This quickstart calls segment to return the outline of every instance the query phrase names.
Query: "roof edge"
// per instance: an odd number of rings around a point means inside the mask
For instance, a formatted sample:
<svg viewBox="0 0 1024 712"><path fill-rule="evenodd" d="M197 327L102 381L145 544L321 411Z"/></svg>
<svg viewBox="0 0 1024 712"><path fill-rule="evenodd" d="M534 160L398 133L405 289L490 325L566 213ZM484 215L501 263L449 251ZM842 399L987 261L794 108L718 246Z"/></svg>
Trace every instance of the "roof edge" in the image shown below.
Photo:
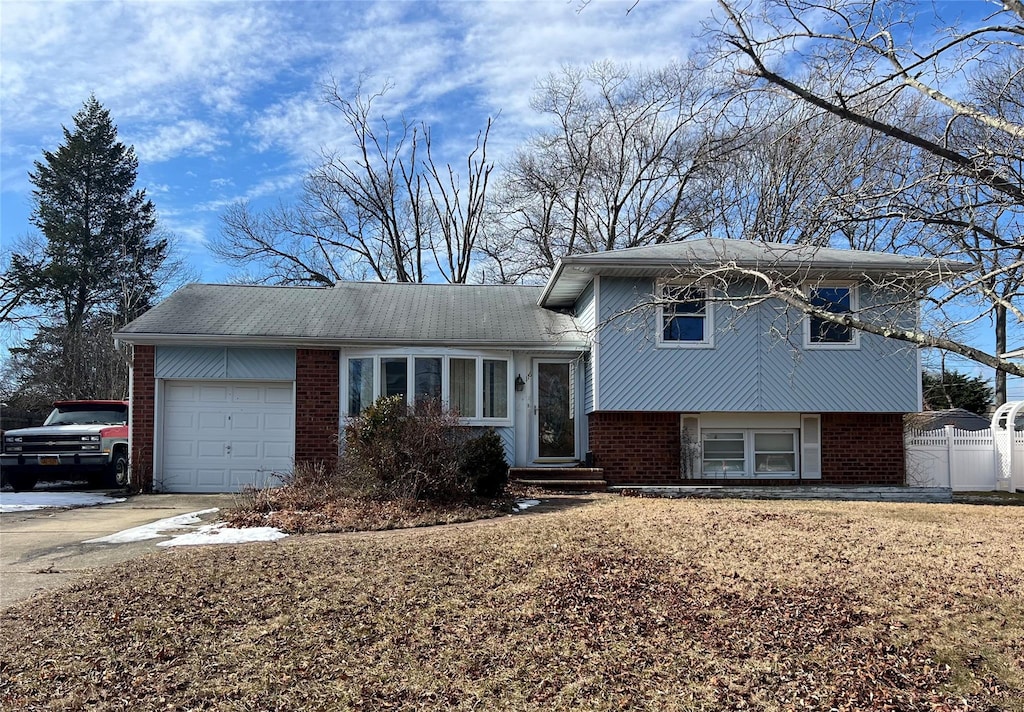
<svg viewBox="0 0 1024 712"><path fill-rule="evenodd" d="M438 341L434 340L384 339L371 340L363 339L318 339L298 337L278 337L202 334L176 334L145 332L118 332L113 335L115 340L135 345L239 345L275 348L323 348L338 349L342 348L409 347L469 348L503 350L534 350L585 351L589 349L589 344L584 338L561 341L500 342L477 340L462 340Z"/></svg>

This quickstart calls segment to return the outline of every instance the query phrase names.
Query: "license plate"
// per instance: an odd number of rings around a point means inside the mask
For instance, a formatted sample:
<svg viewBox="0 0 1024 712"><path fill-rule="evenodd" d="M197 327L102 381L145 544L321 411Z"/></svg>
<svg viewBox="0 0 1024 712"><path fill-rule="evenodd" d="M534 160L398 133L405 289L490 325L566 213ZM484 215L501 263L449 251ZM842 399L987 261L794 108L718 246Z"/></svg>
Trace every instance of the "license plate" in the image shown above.
<svg viewBox="0 0 1024 712"><path fill-rule="evenodd" d="M50 457L39 457L39 465L60 465L59 457L52 456Z"/></svg>

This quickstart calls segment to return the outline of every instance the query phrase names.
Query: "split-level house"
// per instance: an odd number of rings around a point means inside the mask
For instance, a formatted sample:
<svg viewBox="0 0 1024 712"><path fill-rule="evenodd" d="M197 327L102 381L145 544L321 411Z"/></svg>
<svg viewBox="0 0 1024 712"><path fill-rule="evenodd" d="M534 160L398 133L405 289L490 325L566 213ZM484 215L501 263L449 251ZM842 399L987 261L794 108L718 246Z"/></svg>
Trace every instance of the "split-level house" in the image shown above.
<svg viewBox="0 0 1024 712"><path fill-rule="evenodd" d="M802 312L764 294L757 274L785 276L823 309L868 320L895 314L895 326L914 326L918 307L904 296L944 271L963 269L961 264L888 254L710 239L564 257L543 286L353 283L317 288L192 284L181 289L115 335L132 346L131 441L133 483L162 491L221 492L263 482L301 461L335 461L345 421L381 396L440 399L469 426L495 428L514 468L588 468L610 485L751 484L905 484L902 414L921 410L920 354L908 343L852 329Z"/></svg>

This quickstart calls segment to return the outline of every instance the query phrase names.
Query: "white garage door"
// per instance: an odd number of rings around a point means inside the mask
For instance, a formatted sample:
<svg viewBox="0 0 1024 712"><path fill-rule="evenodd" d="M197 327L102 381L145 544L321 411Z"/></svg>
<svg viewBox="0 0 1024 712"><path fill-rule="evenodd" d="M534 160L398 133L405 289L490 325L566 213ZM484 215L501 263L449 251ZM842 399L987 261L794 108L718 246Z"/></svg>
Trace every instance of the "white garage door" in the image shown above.
<svg viewBox="0 0 1024 712"><path fill-rule="evenodd" d="M249 484L259 486L277 481L272 474L291 471L294 450L294 418L293 387L292 383L270 383L213 381L201 382L165 381L163 390L161 459L163 471L156 474L155 486L159 491L178 492L234 492Z"/></svg>

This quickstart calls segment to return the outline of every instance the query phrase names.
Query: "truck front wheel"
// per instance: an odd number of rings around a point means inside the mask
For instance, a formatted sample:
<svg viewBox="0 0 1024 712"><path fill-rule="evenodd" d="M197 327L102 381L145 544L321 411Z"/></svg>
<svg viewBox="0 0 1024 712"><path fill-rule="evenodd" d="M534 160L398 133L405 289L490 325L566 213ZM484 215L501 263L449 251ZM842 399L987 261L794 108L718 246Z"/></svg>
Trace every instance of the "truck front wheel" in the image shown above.
<svg viewBox="0 0 1024 712"><path fill-rule="evenodd" d="M129 466L127 453L125 449L120 448L115 450L113 460L110 466L109 479L109 486L113 488L127 488L129 484Z"/></svg>
<svg viewBox="0 0 1024 712"><path fill-rule="evenodd" d="M34 475L18 474L10 474L6 476L7 482L15 492L19 492L31 490L35 487L38 478Z"/></svg>

